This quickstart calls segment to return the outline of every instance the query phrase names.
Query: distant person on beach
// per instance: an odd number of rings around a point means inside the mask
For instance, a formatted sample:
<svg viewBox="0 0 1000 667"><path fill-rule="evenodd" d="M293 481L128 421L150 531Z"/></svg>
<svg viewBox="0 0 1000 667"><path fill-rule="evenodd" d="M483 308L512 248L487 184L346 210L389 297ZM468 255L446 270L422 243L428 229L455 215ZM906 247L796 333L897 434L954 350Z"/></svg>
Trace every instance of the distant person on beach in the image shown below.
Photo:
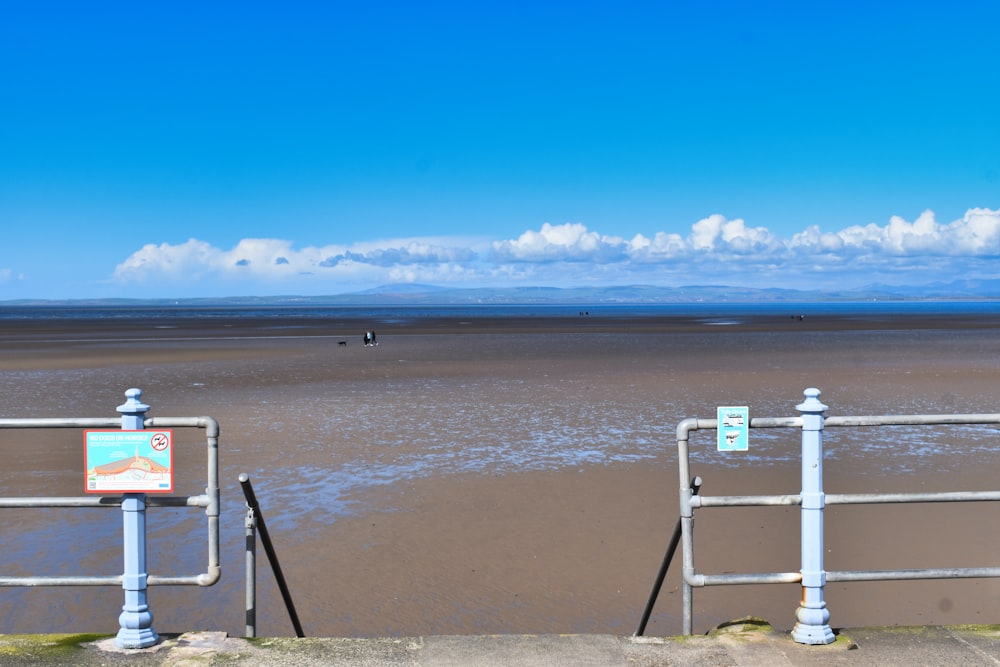
<svg viewBox="0 0 1000 667"><path fill-rule="evenodd" d="M364 335L364 344L366 347L377 346L378 344L376 336L374 331L367 331Z"/></svg>

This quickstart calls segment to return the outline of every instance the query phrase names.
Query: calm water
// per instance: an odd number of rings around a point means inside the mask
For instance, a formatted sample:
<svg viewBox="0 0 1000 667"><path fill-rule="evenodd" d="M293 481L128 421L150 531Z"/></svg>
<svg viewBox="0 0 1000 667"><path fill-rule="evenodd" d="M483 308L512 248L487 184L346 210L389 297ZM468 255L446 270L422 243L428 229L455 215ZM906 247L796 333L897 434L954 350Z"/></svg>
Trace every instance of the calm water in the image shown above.
<svg viewBox="0 0 1000 667"><path fill-rule="evenodd" d="M930 300L926 301L897 301L769 303L551 304L540 305L522 304L501 305L485 304L398 306L254 305L194 306L185 305L167 306L25 306L0 303L0 321L105 319L122 320L170 318L214 320L237 317L279 320L292 318L361 319L389 322L401 322L433 317L499 317L503 318L546 317L578 317L583 312L595 317L643 317L660 316L683 317L721 317L738 319L745 316L779 315L832 316L874 319L906 315L962 315L971 314L1000 315L1000 301L982 300Z"/></svg>

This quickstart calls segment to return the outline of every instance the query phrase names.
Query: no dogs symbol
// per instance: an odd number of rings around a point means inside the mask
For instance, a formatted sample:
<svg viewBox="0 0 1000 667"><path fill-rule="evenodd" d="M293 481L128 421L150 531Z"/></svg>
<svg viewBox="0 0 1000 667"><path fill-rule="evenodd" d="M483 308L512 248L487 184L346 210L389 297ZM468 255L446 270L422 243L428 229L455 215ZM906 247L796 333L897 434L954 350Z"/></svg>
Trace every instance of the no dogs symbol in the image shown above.
<svg viewBox="0 0 1000 667"><path fill-rule="evenodd" d="M169 436L164 433L156 433L150 437L150 445L153 450L160 452L165 451L169 445Z"/></svg>

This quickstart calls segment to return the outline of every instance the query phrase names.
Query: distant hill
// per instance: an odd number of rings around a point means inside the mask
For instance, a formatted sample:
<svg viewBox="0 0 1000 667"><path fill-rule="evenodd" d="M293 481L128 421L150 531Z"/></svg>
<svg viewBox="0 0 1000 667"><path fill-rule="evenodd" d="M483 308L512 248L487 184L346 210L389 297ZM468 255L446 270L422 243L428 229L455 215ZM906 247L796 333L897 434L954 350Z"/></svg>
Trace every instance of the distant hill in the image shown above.
<svg viewBox="0 0 1000 667"><path fill-rule="evenodd" d="M865 289L869 290L891 292L905 298L939 299L1000 298L1000 279L962 279L949 282L938 282L917 286L896 286L874 285Z"/></svg>
<svg viewBox="0 0 1000 667"><path fill-rule="evenodd" d="M48 300L22 300L1 302L9 306L63 305L76 307L97 306L106 307L138 305L167 306L206 306L401 305L537 304L692 303L789 303L870 301L1000 299L1000 280L988 279L978 280L969 279L918 286L893 286L877 284L854 290L802 290L775 288L751 288L720 285L694 285L674 287L643 285L562 288L550 287L459 288L417 284L393 284L351 293L320 296L259 296L165 299L81 299L60 301Z"/></svg>

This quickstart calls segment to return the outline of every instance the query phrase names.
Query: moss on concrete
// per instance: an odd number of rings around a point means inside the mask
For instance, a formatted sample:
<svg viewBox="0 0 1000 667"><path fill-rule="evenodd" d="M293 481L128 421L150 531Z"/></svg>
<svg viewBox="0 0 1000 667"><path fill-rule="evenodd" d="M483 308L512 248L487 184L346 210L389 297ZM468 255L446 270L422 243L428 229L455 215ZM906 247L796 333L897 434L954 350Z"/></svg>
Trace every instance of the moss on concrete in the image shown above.
<svg viewBox="0 0 1000 667"><path fill-rule="evenodd" d="M775 630L767 620L762 618L750 616L722 623L706 634L709 636L715 636L723 634L739 634L755 632L773 633Z"/></svg>
<svg viewBox="0 0 1000 667"><path fill-rule="evenodd" d="M23 634L21 635L0 635L0 657L25 657L58 659L69 656L81 649L81 644L103 640L115 636L104 634Z"/></svg>
<svg viewBox="0 0 1000 667"><path fill-rule="evenodd" d="M767 620L759 617L750 616L723 623L707 633L706 637L718 637L722 636L735 637L741 637L752 640L768 635L786 637L790 643L796 644L788 632L776 630ZM850 637L839 632L835 632L834 642L822 646L834 649L845 650L852 650L858 647L857 643Z"/></svg>
<svg viewBox="0 0 1000 667"><path fill-rule="evenodd" d="M990 625L950 625L945 627L951 630L964 633L968 633L986 636L994 636L1000 634L1000 624L994 624Z"/></svg>

